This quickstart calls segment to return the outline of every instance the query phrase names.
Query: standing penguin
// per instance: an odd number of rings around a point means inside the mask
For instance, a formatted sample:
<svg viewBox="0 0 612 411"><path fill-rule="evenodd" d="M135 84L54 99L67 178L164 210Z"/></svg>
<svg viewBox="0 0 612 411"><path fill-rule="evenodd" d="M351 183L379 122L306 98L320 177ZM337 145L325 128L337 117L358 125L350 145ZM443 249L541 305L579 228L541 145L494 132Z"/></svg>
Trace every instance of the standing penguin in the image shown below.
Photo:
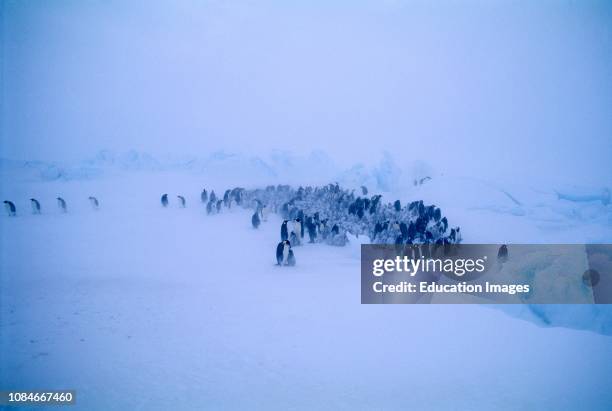
<svg viewBox="0 0 612 411"><path fill-rule="evenodd" d="M213 211L215 206L213 201L209 201L207 204L206 209L207 214L211 215Z"/></svg>
<svg viewBox="0 0 612 411"><path fill-rule="evenodd" d="M216 205L216 207L217 213L221 212L223 202L221 201L223 200L217 200Z"/></svg>
<svg viewBox="0 0 612 411"><path fill-rule="evenodd" d="M297 217L293 222L293 230L295 233L298 240L298 243L295 245L299 245L299 241L303 236L303 232L301 218Z"/></svg>
<svg viewBox="0 0 612 411"><path fill-rule="evenodd" d="M289 235L287 226L288 220L284 220L281 226L281 241L285 241L288 240Z"/></svg>
<svg viewBox="0 0 612 411"><path fill-rule="evenodd" d="M317 236L315 224L312 221L312 219L306 221L306 224L309 237L309 242L314 244Z"/></svg>
<svg viewBox="0 0 612 411"><path fill-rule="evenodd" d="M11 201L5 200L4 202L5 208L9 216L16 216L16 209L15 205Z"/></svg>
<svg viewBox="0 0 612 411"><path fill-rule="evenodd" d="M163 194L161 198L161 203L163 207L167 207L169 202L168 201L168 194Z"/></svg>
<svg viewBox="0 0 612 411"><path fill-rule="evenodd" d="M298 245L300 245L299 238L299 236L292 230L289 236L289 241L293 244L297 246Z"/></svg>
<svg viewBox="0 0 612 411"><path fill-rule="evenodd" d="M39 201L33 198L30 199L31 203L32 209L33 214L39 214L41 213L41 209Z"/></svg>
<svg viewBox="0 0 612 411"><path fill-rule="evenodd" d="M262 219L265 223L266 222L268 217L269 211L269 207L266 205L264 205L261 209L261 213Z"/></svg>
<svg viewBox="0 0 612 411"><path fill-rule="evenodd" d="M291 247L290 242L286 240L282 240L284 241L279 242L276 249L276 255L277 265L281 266L283 263L287 264Z"/></svg>
<svg viewBox="0 0 612 411"><path fill-rule="evenodd" d="M497 256L498 262L503 263L505 263L508 259L508 250L507 245L504 244L499 248Z"/></svg>
<svg viewBox="0 0 612 411"><path fill-rule="evenodd" d="M209 199L211 202L216 202L217 200L216 194L215 194L214 190L211 190L210 196Z"/></svg>
<svg viewBox="0 0 612 411"><path fill-rule="evenodd" d="M181 208L185 208L186 204L185 198L183 196L179 195L177 195L178 201L179 199L179 204Z"/></svg>
<svg viewBox="0 0 612 411"><path fill-rule="evenodd" d="M295 266L296 262L296 260L292 249L290 246L287 259L287 265L290 266Z"/></svg>
<svg viewBox="0 0 612 411"><path fill-rule="evenodd" d="M206 203L208 199L208 194L206 190L207 189L203 189L202 193L201 194L201 201L202 203Z"/></svg>
<svg viewBox="0 0 612 411"><path fill-rule="evenodd" d="M91 205L94 210L98 210L99 208L99 203L96 197L91 196L87 198L89 199Z"/></svg>
<svg viewBox="0 0 612 411"><path fill-rule="evenodd" d="M255 212L252 217L252 224L255 229L256 229L259 227L260 223L260 219L258 213L259 212Z"/></svg>
<svg viewBox="0 0 612 411"><path fill-rule="evenodd" d="M67 207L66 203L64 199L60 197L57 197L57 202L61 212L66 213L67 211Z"/></svg>

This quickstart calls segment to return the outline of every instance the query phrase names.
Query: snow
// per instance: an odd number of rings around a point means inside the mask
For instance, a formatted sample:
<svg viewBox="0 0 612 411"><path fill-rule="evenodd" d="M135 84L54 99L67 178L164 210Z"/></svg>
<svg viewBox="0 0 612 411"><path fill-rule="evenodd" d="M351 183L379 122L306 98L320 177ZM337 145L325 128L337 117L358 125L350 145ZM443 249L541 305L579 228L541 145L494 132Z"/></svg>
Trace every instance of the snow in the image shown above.
<svg viewBox="0 0 612 411"><path fill-rule="evenodd" d="M202 187L222 193L224 188L250 181L255 185L261 177L237 172L222 176L181 169L152 170L128 167L130 161L140 162L143 156L134 156L119 170L105 171L97 178L45 180L13 167L12 176L24 176L0 187L1 197L15 200L19 216L0 218L0 343L3 355L0 379L2 388L76 388L78 409L387 409L611 409L611 311L593 306L486 306L475 305L373 306L360 305L359 240L344 248L309 244L295 248L297 267L275 267L274 251L279 238L280 219L274 215L256 231L251 227L249 210L234 209L208 217L198 199ZM564 212L554 195L457 177L435 176L422 186L388 187L405 190L401 201L419 198L439 205L451 223L461 225L466 242L493 241L611 240L608 205L571 204L578 214ZM299 167L300 161L279 154L274 166ZM33 196L41 201L43 215L31 215L27 200ZM68 214L59 214L54 199L59 194L68 201ZM100 211L93 211L86 200L90 194L100 199ZM158 197L168 192L172 206L163 210ZM177 194L185 195L188 208L178 209ZM229 155L229 169L240 162ZM521 201L518 206L501 189ZM409 178L395 175L396 184Z"/></svg>

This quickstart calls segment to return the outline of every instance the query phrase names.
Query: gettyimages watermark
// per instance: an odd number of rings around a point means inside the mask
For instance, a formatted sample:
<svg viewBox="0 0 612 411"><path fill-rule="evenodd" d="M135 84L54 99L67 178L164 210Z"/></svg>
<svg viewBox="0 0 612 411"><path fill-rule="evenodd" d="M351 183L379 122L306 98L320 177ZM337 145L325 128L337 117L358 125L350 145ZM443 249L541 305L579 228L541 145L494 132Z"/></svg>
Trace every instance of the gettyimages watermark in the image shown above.
<svg viewBox="0 0 612 411"><path fill-rule="evenodd" d="M371 245L361 246L361 303L366 304L431 304L442 303L525 304L612 304L612 244L569 245L532 245L518 244L512 245L490 244L406 245Z"/></svg>

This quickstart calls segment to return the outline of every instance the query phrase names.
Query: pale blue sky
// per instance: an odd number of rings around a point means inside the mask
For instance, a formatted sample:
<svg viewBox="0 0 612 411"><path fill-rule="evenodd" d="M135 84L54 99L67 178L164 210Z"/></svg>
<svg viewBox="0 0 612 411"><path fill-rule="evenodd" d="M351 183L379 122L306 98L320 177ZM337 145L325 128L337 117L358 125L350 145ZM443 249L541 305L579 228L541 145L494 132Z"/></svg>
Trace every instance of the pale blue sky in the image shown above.
<svg viewBox="0 0 612 411"><path fill-rule="evenodd" d="M232 2L16 1L2 0L1 157L28 159L63 159L88 157L103 148L122 150L133 148L157 154L203 154L219 149L264 153L274 148L302 152L320 148L342 163L365 161L385 148L400 158L425 160L437 167L460 167L475 175L499 173L570 175L586 180L612 174L612 2L587 1L519 1L415 2L393 1L297 2L265 1Z"/></svg>

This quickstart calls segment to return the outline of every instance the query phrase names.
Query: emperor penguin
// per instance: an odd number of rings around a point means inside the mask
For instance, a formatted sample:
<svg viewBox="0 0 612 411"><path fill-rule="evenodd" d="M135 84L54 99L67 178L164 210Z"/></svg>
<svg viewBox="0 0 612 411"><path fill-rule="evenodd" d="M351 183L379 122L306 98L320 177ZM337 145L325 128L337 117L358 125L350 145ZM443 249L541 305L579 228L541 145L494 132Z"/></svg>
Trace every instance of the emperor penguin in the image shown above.
<svg viewBox="0 0 612 411"><path fill-rule="evenodd" d="M99 203L96 197L91 196L87 198L89 199L91 205L94 210L98 210L99 208Z"/></svg>
<svg viewBox="0 0 612 411"><path fill-rule="evenodd" d="M257 229L259 227L260 223L260 219L258 213L259 212L255 212L252 217L252 222L253 228Z"/></svg>
<svg viewBox="0 0 612 411"><path fill-rule="evenodd" d="M302 238L303 237L302 222L301 218L297 217L293 222L293 229L295 233L298 238Z"/></svg>
<svg viewBox="0 0 612 411"><path fill-rule="evenodd" d="M498 262L503 263L505 263L508 259L508 250L507 245L504 244L499 248L497 256Z"/></svg>
<svg viewBox="0 0 612 411"><path fill-rule="evenodd" d="M293 244L297 246L298 245L300 245L299 238L299 236L292 230L289 237L289 241Z"/></svg>
<svg viewBox="0 0 612 411"><path fill-rule="evenodd" d="M163 207L167 207L169 202L168 201L168 194L163 194L161 198L161 203Z"/></svg>
<svg viewBox="0 0 612 411"><path fill-rule="evenodd" d="M16 209L15 205L11 201L5 200L4 202L5 208L9 216L16 216Z"/></svg>
<svg viewBox="0 0 612 411"><path fill-rule="evenodd" d="M207 214L212 214L215 206L213 201L209 201L207 204L206 209Z"/></svg>
<svg viewBox="0 0 612 411"><path fill-rule="evenodd" d="M201 194L201 201L202 203L206 203L208 199L208 194L206 190L207 189L203 189L202 193Z"/></svg>
<svg viewBox="0 0 612 411"><path fill-rule="evenodd" d="M288 220L284 220L281 226L281 241L285 241L288 240L289 235L287 226Z"/></svg>
<svg viewBox="0 0 612 411"><path fill-rule="evenodd" d="M223 201L221 200L217 200L216 205L216 207L217 213L221 212Z"/></svg>
<svg viewBox="0 0 612 411"><path fill-rule="evenodd" d="M290 266L295 266L296 262L296 260L292 249L290 246L287 259L287 265Z"/></svg>
<svg viewBox="0 0 612 411"><path fill-rule="evenodd" d="M186 204L185 198L183 196L179 195L177 195L178 201L179 199L179 204L181 208L185 208Z"/></svg>
<svg viewBox="0 0 612 411"><path fill-rule="evenodd" d="M60 197L57 197L57 201L58 205L59 208L62 213L66 213L67 211L67 207L66 203L64 199Z"/></svg>
<svg viewBox="0 0 612 411"><path fill-rule="evenodd" d="M276 249L276 255L277 265L282 266L280 265L286 264L288 263L289 255L291 248L290 242L286 240L282 240L284 241L279 242Z"/></svg>
<svg viewBox="0 0 612 411"><path fill-rule="evenodd" d="M261 209L261 211L262 221L266 222L268 218L269 211L269 207L266 205L264 205Z"/></svg>
<svg viewBox="0 0 612 411"><path fill-rule="evenodd" d="M211 190L210 196L209 199L211 202L215 202L216 204L217 199L216 195L214 191L215 190Z"/></svg>
<svg viewBox="0 0 612 411"><path fill-rule="evenodd" d="M31 201L32 211L33 214L39 214L41 213L41 209L39 201L33 198L31 198L30 201Z"/></svg>

